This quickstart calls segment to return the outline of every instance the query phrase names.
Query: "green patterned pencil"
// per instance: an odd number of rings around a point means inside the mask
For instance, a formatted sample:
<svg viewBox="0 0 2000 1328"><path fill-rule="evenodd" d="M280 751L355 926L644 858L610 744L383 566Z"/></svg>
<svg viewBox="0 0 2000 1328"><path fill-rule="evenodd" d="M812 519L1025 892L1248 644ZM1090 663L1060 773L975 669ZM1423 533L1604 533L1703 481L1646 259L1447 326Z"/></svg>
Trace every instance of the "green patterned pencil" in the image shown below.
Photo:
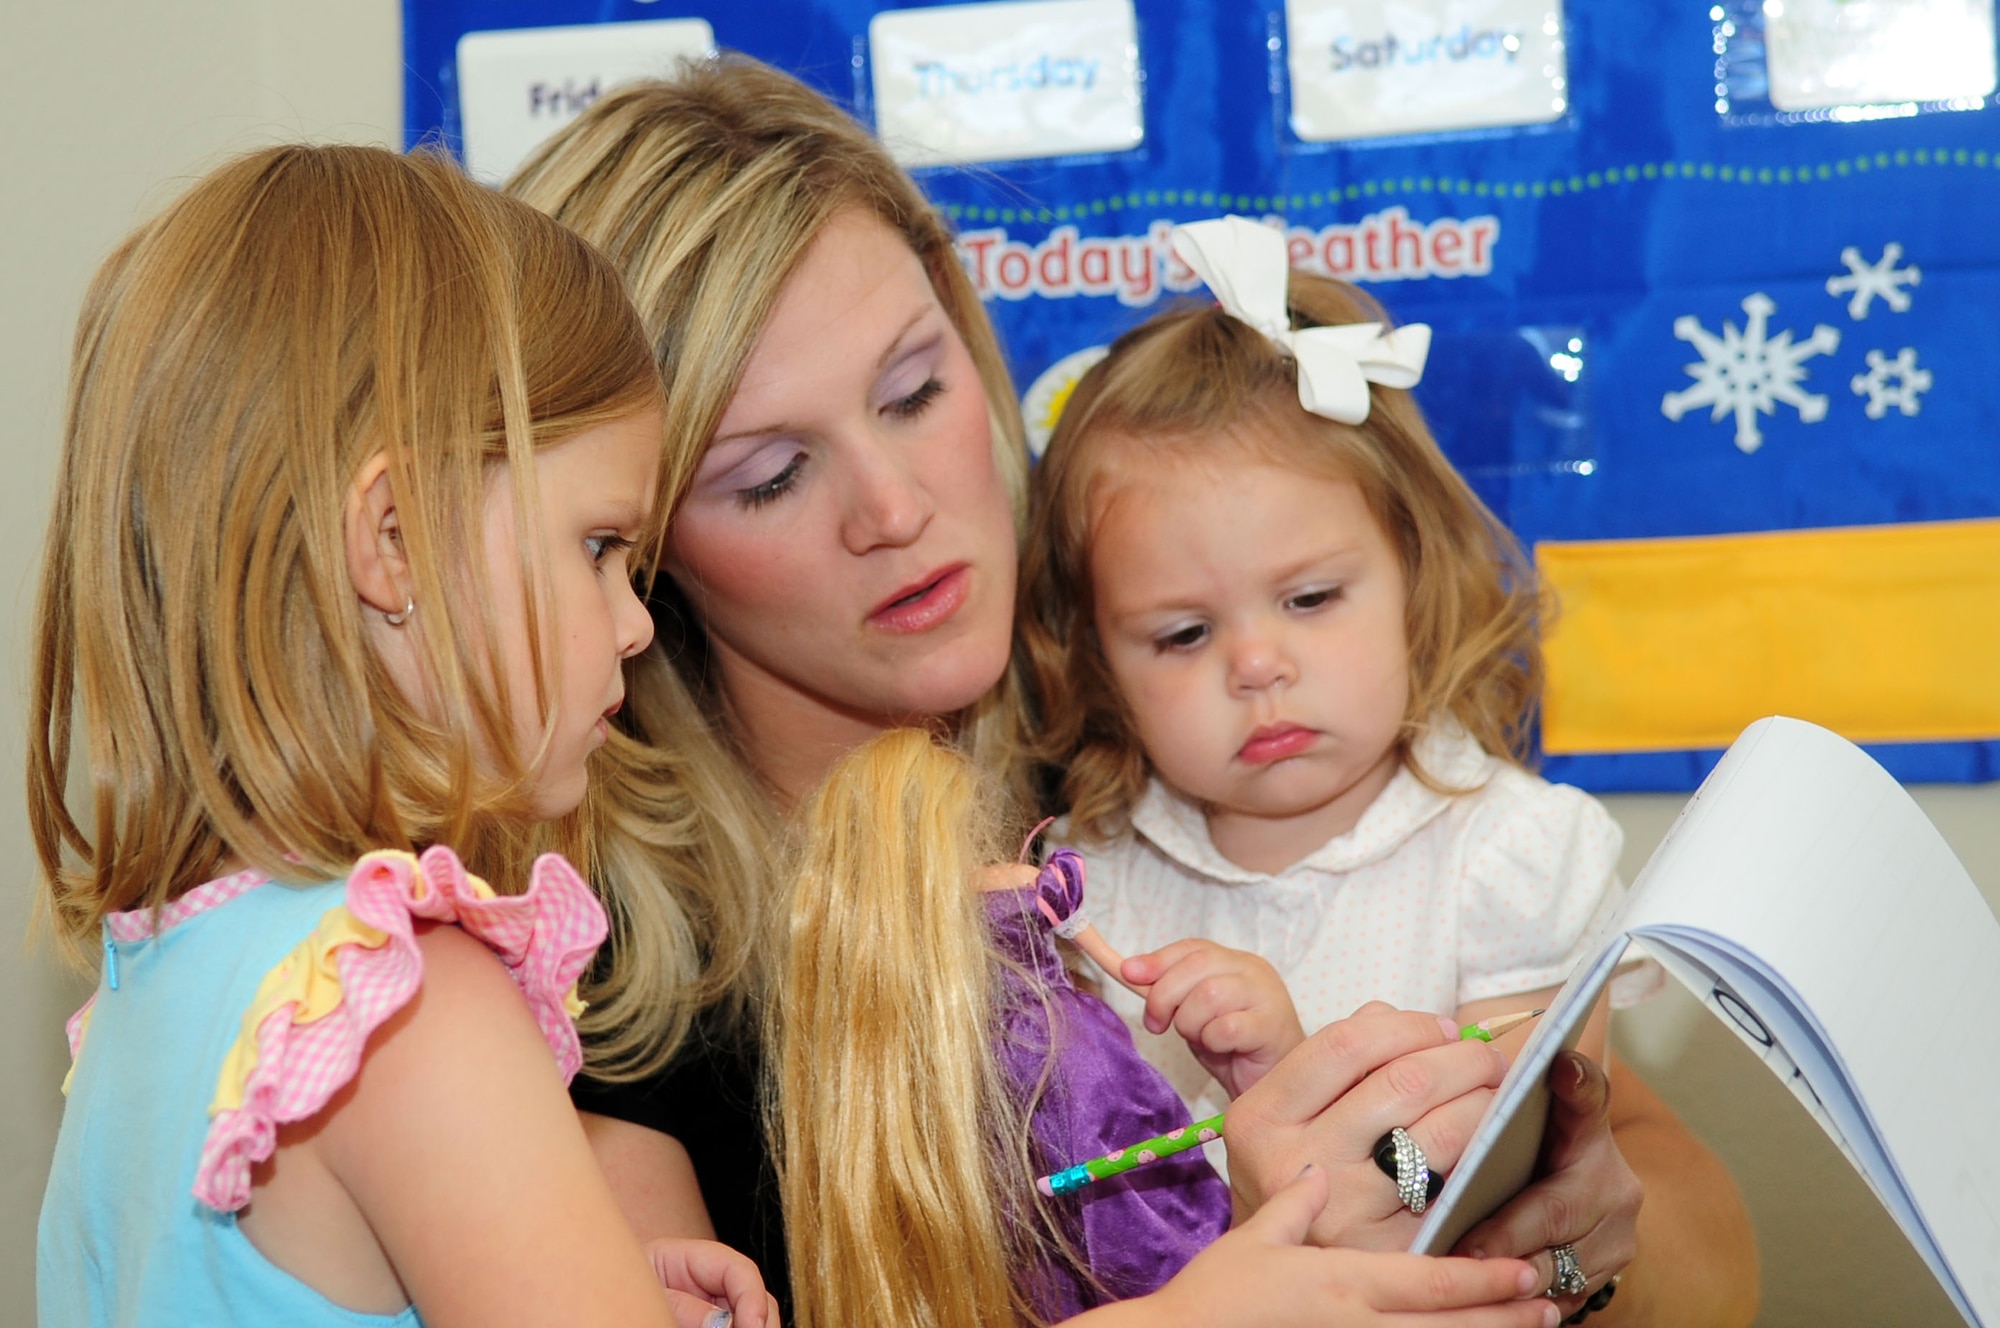
<svg viewBox="0 0 2000 1328"><path fill-rule="evenodd" d="M1218 1115L1114 1151L1102 1157L1078 1164L1039 1179L1036 1184L1041 1194L1053 1196L1069 1193L1097 1181L1113 1177L1220 1138L1225 1116Z"/></svg>
<svg viewBox="0 0 2000 1328"><path fill-rule="evenodd" d="M1226 1114L1219 1114L1038 1179L1036 1188L1047 1197L1069 1193L1099 1180L1113 1177L1220 1138ZM1488 1041L1545 1012L1539 1009L1490 1018L1459 1029L1460 1039Z"/></svg>

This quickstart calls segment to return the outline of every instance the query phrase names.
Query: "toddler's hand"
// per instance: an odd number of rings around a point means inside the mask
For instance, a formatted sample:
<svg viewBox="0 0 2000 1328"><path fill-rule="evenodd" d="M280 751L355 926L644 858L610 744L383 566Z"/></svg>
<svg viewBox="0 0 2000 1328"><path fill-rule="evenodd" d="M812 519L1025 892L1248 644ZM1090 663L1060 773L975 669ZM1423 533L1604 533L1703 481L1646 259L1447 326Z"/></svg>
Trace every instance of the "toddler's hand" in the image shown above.
<svg viewBox="0 0 2000 1328"><path fill-rule="evenodd" d="M1186 1040L1198 1061L1221 1083L1232 1100L1251 1087L1305 1037L1289 993L1273 967L1261 957L1198 939L1187 939L1124 961L1121 975L1130 983L1148 986L1144 1026L1156 1034L1174 1027Z"/></svg>
<svg viewBox="0 0 2000 1328"><path fill-rule="evenodd" d="M767 1293L759 1268L749 1257L719 1242L692 1239L664 1238L647 1241L643 1249L671 1303L678 1328L780 1328L776 1300Z"/></svg>

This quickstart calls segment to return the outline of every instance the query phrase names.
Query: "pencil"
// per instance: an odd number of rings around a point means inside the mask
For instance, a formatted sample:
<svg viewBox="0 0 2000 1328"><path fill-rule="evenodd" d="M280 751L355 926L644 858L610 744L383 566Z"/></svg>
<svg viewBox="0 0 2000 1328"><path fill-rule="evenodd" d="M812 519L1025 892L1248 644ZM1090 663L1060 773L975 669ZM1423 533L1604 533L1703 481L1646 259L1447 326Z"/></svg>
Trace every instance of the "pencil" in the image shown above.
<svg viewBox="0 0 2000 1328"><path fill-rule="evenodd" d="M1080 1163L1036 1180L1038 1192L1051 1197L1074 1191L1099 1180L1108 1179L1221 1137L1226 1112L1119 1149L1101 1157ZM1461 1027L1459 1039L1488 1041L1545 1012L1539 1009L1495 1017Z"/></svg>
<svg viewBox="0 0 2000 1328"><path fill-rule="evenodd" d="M1462 1027L1459 1035L1461 1040L1473 1040L1490 1041L1527 1021L1545 1013L1544 1008L1495 1017Z"/></svg>
<svg viewBox="0 0 2000 1328"><path fill-rule="evenodd" d="M1061 1195L1193 1148L1220 1137L1225 1117L1219 1113L1210 1118L1190 1124L1041 1178L1036 1181L1037 1189L1046 1196Z"/></svg>

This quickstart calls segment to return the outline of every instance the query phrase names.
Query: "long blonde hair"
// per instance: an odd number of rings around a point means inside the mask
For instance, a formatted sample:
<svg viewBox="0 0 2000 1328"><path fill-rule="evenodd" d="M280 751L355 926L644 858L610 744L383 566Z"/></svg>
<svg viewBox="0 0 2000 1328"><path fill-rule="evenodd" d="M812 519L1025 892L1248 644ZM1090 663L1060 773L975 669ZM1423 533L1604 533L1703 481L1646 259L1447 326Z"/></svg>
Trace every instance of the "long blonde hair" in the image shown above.
<svg viewBox="0 0 2000 1328"><path fill-rule="evenodd" d="M1025 505L1026 455L1016 399L996 340L941 217L865 128L800 81L752 60L733 56L686 66L678 78L630 85L603 97L540 148L506 187L598 245L624 273L650 336L666 393L664 484L677 505L732 399L752 349L786 282L820 231L838 214L856 208L878 218L909 242L977 367L992 415L995 460L1020 512ZM735 742L702 624L664 576L653 588L659 640L628 674L630 741L615 741L598 811L595 877L613 920L610 966L587 993L593 1008L584 1018L592 1075L611 1083L656 1074L683 1040L696 1009L712 1005L739 1016L768 982L762 956L775 880L769 854L779 830L772 800ZM998 687L953 723L962 744L987 768L1019 766L1020 688L1011 671Z"/></svg>
<svg viewBox="0 0 2000 1328"><path fill-rule="evenodd" d="M1525 763L1541 689L1543 600L1532 562L1444 457L1408 391L1372 385L1369 418L1351 426L1310 414L1299 405L1295 365L1269 338L1212 305L1166 310L1120 338L1076 386L1035 475L1030 530L1025 546L1017 632L1032 671L1042 727L1038 755L1061 774L1074 830L1092 840L1121 834L1150 774L1135 724L1109 672L1095 630L1090 562L1092 506L1115 458L1168 457L1234 447L1272 462L1353 482L1400 558L1406 591L1405 619L1411 678L1398 748L1415 775L1431 783L1411 751L1416 738L1434 721L1456 721L1493 754ZM1349 283L1293 271L1287 297L1296 327L1390 321L1377 302Z"/></svg>
<svg viewBox="0 0 2000 1328"><path fill-rule="evenodd" d="M1006 1083L995 1052L997 952L990 945L976 873L1006 856L1001 795L968 761L921 731L896 729L843 757L802 809L782 968L768 1009L766 1039L777 1089L772 1129L800 1328L875 1322L938 1328L979 1328L1036 1320L1036 1254L1063 1248L1033 1201L1029 1130L1033 1094Z"/></svg>
<svg viewBox="0 0 2000 1328"><path fill-rule="evenodd" d="M215 169L116 249L91 283L77 333L58 483L41 574L27 777L29 815L57 935L78 954L107 912L166 903L236 856L281 879L328 878L370 849L450 842L499 884L535 752L519 750L494 640L486 564L463 551L481 549L487 477L504 468L521 529L536 529L533 452L658 400L644 335L612 269L584 243L529 208L476 187L445 159L355 147L276 147ZM375 454L386 456L422 631L426 710L404 697L368 644L346 557L344 516L356 475ZM522 540L531 634L549 611L532 539ZM79 710L87 775L75 807L69 791ZM589 847L575 818L549 837L574 852ZM546 721L550 679L533 678Z"/></svg>

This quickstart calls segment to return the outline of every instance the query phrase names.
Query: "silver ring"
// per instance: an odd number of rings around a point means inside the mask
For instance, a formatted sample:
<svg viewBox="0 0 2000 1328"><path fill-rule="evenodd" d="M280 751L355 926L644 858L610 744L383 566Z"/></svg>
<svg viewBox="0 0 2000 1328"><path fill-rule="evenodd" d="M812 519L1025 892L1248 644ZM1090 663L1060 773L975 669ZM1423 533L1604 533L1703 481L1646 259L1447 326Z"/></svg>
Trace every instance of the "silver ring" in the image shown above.
<svg viewBox="0 0 2000 1328"><path fill-rule="evenodd" d="M1551 1298L1580 1295L1587 1290L1589 1280L1582 1270L1574 1245L1569 1243L1563 1243L1550 1247L1555 1271L1552 1283L1546 1294Z"/></svg>
<svg viewBox="0 0 2000 1328"><path fill-rule="evenodd" d="M1413 1215L1422 1215L1428 1206L1429 1174L1427 1159L1422 1149L1405 1129L1397 1127L1390 1131L1395 1153L1396 1183L1399 1198Z"/></svg>

